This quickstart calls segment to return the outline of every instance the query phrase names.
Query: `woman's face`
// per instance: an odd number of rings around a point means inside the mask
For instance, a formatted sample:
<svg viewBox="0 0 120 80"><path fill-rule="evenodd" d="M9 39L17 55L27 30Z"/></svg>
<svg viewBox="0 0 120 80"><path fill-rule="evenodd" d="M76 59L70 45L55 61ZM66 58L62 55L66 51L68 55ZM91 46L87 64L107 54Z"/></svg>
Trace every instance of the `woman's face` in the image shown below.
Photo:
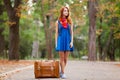
<svg viewBox="0 0 120 80"><path fill-rule="evenodd" d="M63 16L68 16L69 13L67 8L64 8L63 12Z"/></svg>

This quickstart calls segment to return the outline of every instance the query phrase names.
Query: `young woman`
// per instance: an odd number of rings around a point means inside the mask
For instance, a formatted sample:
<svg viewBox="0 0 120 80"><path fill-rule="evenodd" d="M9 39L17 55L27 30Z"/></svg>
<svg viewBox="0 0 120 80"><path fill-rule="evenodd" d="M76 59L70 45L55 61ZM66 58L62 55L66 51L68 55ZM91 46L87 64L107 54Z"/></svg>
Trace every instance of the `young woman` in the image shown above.
<svg viewBox="0 0 120 80"><path fill-rule="evenodd" d="M55 25L56 25L56 27L55 31L56 29L55 33L56 31L55 37L56 51L60 52L59 53L60 59L60 64L61 68L60 77L62 78L66 78L65 73L64 71L67 63L67 59L69 55L69 52L72 51L73 51L73 25L72 21L70 17L69 8L67 7L62 7L60 11L60 15L58 19L58 20Z"/></svg>

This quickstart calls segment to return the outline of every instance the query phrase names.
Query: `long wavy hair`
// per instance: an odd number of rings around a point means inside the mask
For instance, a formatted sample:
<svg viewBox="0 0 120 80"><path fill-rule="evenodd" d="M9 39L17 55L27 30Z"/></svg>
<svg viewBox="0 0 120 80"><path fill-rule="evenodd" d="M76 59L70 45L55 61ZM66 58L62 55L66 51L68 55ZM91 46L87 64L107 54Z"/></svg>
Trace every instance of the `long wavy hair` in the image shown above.
<svg viewBox="0 0 120 80"><path fill-rule="evenodd" d="M68 16L66 16L67 22L70 24L72 24L72 20L70 16L70 11L68 7L63 7L60 9L60 13L59 20L63 17L63 12L65 8L68 10Z"/></svg>

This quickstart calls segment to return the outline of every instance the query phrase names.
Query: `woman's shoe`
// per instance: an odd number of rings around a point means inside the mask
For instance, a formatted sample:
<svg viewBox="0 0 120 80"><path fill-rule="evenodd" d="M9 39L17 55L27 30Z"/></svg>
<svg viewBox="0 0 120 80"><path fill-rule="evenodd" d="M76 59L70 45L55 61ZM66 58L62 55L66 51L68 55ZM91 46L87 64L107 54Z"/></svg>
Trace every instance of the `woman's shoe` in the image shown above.
<svg viewBox="0 0 120 80"><path fill-rule="evenodd" d="M62 74L61 77L62 79L66 79L66 75L64 74Z"/></svg>
<svg viewBox="0 0 120 80"><path fill-rule="evenodd" d="M62 72L60 72L60 77L62 77Z"/></svg>

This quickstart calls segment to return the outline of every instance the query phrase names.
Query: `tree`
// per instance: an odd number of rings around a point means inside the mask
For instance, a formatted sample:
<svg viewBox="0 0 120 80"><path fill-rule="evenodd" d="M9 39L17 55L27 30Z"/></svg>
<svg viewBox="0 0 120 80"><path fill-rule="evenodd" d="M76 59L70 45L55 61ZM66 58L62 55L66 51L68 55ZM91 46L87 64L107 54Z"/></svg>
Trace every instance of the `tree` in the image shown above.
<svg viewBox="0 0 120 80"><path fill-rule="evenodd" d="M14 59L18 60L19 58L19 21L20 17L19 16L21 12L20 13L20 9L21 5L20 7L21 1L22 0L14 0L12 3L11 0L4 0L4 5L6 9L8 15L9 21L8 20L9 28L9 60L14 60Z"/></svg>
<svg viewBox="0 0 120 80"><path fill-rule="evenodd" d="M97 9L98 10L97 14L97 18L99 19L98 27L99 26L97 30L98 42L99 58L101 60L109 60L114 61L117 54L117 56L119 56L118 53L119 55L119 51L120 47L119 49L120 46L118 46L119 44L119 28L120 30L119 25L119 18L120 14L119 16L120 12L119 14L120 9L119 11L120 6L119 5L120 1L116 0L115 1L111 0L107 1L104 0L100 0L99 3L99 5Z"/></svg>
<svg viewBox="0 0 120 80"><path fill-rule="evenodd" d="M93 61L96 60L96 12L97 14L96 7L97 3L96 0L89 0L88 3L88 9L89 23L89 36L88 49L88 59Z"/></svg>
<svg viewBox="0 0 120 80"><path fill-rule="evenodd" d="M52 53L53 47L51 46L53 46L52 41L53 37L52 34L54 30L54 27L53 22L56 22L54 20L53 13L55 6L56 0L50 0L52 1L48 0L43 0L45 1L42 0L40 1L35 2L37 3L35 12L38 12L40 15L40 17L39 17L42 22L44 26L45 37L46 45L46 50L48 58L48 59L52 59L53 58L53 54Z"/></svg>
<svg viewBox="0 0 120 80"><path fill-rule="evenodd" d="M0 2L0 25L1 23L0 30L0 56L3 56L4 51L5 47L5 39L3 34L4 28L3 26L2 28L2 24L6 21L4 21L3 17L1 17L2 16L4 11L4 7L2 3L3 2Z"/></svg>

